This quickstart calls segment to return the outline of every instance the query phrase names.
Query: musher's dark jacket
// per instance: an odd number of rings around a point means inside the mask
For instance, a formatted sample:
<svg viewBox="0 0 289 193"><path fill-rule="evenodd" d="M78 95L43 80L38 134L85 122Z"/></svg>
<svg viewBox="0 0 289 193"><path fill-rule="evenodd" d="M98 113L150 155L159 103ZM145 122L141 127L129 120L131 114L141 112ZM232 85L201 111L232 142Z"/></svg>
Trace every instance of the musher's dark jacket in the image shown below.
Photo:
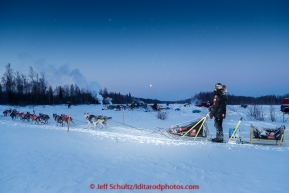
<svg viewBox="0 0 289 193"><path fill-rule="evenodd" d="M212 118L214 117L218 119L222 119L225 118L226 114L227 97L226 92L224 89L219 89L221 90L214 90L214 95L213 105L209 108L209 112L210 118Z"/></svg>

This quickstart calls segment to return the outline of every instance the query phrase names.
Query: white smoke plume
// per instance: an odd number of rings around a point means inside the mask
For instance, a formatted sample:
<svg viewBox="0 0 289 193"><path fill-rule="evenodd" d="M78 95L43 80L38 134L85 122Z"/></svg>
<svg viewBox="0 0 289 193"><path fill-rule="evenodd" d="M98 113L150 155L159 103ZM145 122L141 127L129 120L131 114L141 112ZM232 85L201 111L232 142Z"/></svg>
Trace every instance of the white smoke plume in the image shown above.
<svg viewBox="0 0 289 193"><path fill-rule="evenodd" d="M78 85L80 89L86 89L91 92L93 97L101 103L102 103L102 96L98 95L101 88L97 81L88 82L84 75L82 74L78 68L72 69L70 68L69 64L65 64L58 67L54 65L48 64L47 63L45 59L42 59L35 62L35 65L32 66L34 70L38 73L42 72L44 73L49 85L53 86L53 87L73 84L74 85Z"/></svg>

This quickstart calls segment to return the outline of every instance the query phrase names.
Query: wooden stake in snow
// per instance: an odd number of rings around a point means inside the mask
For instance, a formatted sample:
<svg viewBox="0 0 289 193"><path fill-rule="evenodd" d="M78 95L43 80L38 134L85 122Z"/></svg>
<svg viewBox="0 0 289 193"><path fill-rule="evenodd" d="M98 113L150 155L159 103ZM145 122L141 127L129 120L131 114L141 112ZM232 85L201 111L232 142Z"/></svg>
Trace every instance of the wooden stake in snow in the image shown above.
<svg viewBox="0 0 289 193"><path fill-rule="evenodd" d="M122 108L123 114L123 125L124 123L124 108Z"/></svg>
<svg viewBox="0 0 289 193"><path fill-rule="evenodd" d="M68 127L67 132L69 132L70 120L70 115L68 115Z"/></svg>

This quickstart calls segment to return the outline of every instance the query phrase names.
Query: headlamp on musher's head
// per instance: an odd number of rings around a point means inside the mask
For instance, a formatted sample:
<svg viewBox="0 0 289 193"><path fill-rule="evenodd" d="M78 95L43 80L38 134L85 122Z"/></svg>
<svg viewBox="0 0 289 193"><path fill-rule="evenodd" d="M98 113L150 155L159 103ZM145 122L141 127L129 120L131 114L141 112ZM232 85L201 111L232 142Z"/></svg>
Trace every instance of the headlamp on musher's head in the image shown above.
<svg viewBox="0 0 289 193"><path fill-rule="evenodd" d="M215 84L215 89L218 90L222 89L223 87L224 86L220 83L216 83L218 84Z"/></svg>

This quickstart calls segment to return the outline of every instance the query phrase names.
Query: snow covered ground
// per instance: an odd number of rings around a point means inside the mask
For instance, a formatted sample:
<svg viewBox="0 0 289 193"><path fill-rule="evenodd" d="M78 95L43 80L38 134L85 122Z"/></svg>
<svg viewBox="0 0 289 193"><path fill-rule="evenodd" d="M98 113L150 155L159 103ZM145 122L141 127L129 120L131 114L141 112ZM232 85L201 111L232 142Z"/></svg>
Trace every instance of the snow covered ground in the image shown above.
<svg viewBox="0 0 289 193"><path fill-rule="evenodd" d="M237 144L219 144L208 142L169 139L156 130L155 127L168 128L172 125L199 118L207 114L207 108L192 107L185 107L181 105L173 105L168 112L168 117L164 120L157 119L156 112L145 112L141 110L125 111L102 110L102 105L86 105L74 106L70 109L63 105L58 106L50 106L20 107L20 112L33 111L47 114L51 117L47 125L42 124L38 125L31 122L24 122L0 115L0 192L7 193L23 192L32 193L59 193L126 192L240 192L288 192L289 156L289 146ZM228 139L229 128L234 128L240 118L244 118L240 126L241 134L248 142L250 125L269 128L279 127L284 124L289 129L288 122L282 123L282 115L279 111L279 106L275 106L277 121L272 123L268 118L269 112L269 106L263 106L267 118L263 121L251 121L247 115L249 110L236 106L228 106L228 112L223 124L225 139ZM111 116L106 128L86 128L87 124L84 118L83 113ZM68 133L66 127L57 126L52 117L52 113L63 114L70 114L74 120ZM211 118L207 122L211 135L215 136L215 129ZM19 108L8 106L0 106L0 110L11 108ZM200 109L202 113L191 113L196 109ZM180 107L181 111L174 111L176 107ZM135 190L127 190L132 187Z"/></svg>

